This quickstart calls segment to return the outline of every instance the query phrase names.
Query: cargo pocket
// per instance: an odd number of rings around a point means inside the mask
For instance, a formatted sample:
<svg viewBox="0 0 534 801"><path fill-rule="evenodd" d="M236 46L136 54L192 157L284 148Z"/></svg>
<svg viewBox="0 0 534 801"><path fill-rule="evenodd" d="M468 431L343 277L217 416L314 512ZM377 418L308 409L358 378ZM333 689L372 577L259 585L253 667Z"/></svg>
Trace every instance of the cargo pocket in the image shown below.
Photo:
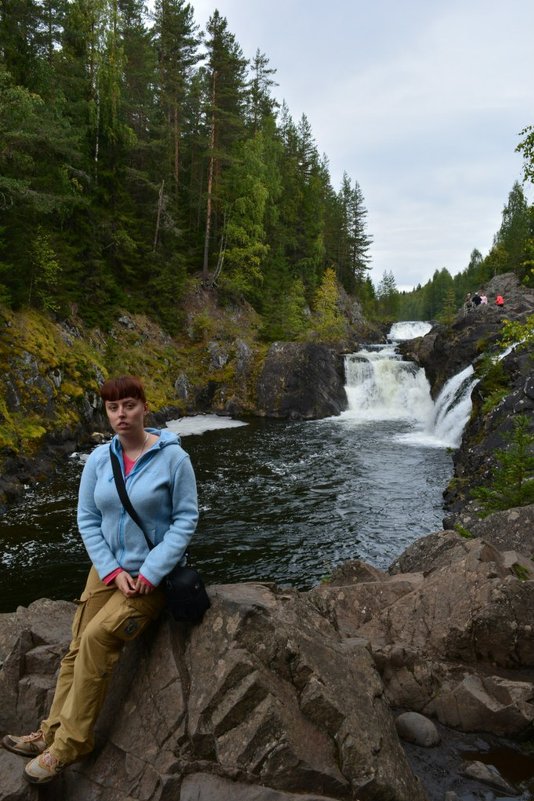
<svg viewBox="0 0 534 801"><path fill-rule="evenodd" d="M79 599L74 600L77 607L72 626L72 633L73 639L79 639L87 626L93 618L107 603L116 591L114 587L108 587L102 584L96 588L85 589Z"/></svg>
<svg viewBox="0 0 534 801"><path fill-rule="evenodd" d="M150 617L133 614L131 616L123 620L113 628L113 634L123 641L129 641L135 639L146 627L151 621Z"/></svg>
<svg viewBox="0 0 534 801"><path fill-rule="evenodd" d="M163 593L157 590L146 596L139 596L127 600L118 612L114 620L109 621L111 631L115 636L124 641L129 641L135 639L151 622L157 618L164 605Z"/></svg>

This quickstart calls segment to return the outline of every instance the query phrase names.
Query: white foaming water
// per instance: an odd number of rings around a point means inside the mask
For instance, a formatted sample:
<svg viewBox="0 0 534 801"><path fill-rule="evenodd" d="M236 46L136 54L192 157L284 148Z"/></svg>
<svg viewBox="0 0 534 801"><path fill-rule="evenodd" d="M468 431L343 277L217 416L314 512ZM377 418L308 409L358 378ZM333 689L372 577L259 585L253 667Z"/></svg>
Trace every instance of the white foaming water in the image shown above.
<svg viewBox="0 0 534 801"><path fill-rule="evenodd" d="M394 323L391 328L388 335L388 340L398 342L408 340L423 336L424 336L430 331L432 327L431 323L424 321L404 321L400 322Z"/></svg>
<svg viewBox="0 0 534 801"><path fill-rule="evenodd" d="M247 425L247 423L229 418L216 415L196 415L198 416L185 417L175 420L168 421L166 425L168 429L182 436L199 435L208 431L226 428L233 428Z"/></svg>
<svg viewBox="0 0 534 801"><path fill-rule="evenodd" d="M394 440L415 446L440 447L458 447L472 408L471 393L476 382L472 365L451 378L445 385L435 403L431 399L430 387L423 370L412 362L403 361L396 351L394 345L370 346L346 357L345 361L346 381L346 390L349 406L339 419L356 423L366 423L370 421L391 420L407 421L413 425L411 432L395 435Z"/></svg>
<svg viewBox="0 0 534 801"><path fill-rule="evenodd" d="M390 420L411 420L422 423L428 419L432 412L433 404L430 395L430 388L424 372L413 363L404 361L396 354L394 346L390 345L370 350L363 350L347 356L345 361L346 377L346 391L350 407L341 417L357 421Z"/></svg>

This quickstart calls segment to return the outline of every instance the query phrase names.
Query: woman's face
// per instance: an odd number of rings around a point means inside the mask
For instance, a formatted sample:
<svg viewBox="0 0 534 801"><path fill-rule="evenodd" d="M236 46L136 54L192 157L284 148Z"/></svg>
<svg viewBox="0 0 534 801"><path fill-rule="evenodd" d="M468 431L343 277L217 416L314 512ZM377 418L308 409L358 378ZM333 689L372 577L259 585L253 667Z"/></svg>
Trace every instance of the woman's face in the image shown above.
<svg viewBox="0 0 534 801"><path fill-rule="evenodd" d="M106 401L105 406L108 419L113 430L118 434L125 433L136 433L143 430L144 426L144 418L147 411L147 405L139 398L128 397L115 401Z"/></svg>

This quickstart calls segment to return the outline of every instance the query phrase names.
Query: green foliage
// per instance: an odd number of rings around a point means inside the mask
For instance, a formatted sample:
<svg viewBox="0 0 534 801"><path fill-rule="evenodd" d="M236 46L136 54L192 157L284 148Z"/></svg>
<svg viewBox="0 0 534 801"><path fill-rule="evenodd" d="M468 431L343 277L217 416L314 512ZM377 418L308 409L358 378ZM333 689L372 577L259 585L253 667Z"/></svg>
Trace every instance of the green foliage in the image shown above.
<svg viewBox="0 0 534 801"><path fill-rule="evenodd" d="M378 308L378 314L381 319L389 320L393 320L397 319L397 314L399 306L399 294L396 285L395 279L391 271L384 271L382 278L376 290L376 296Z"/></svg>
<svg viewBox="0 0 534 801"><path fill-rule="evenodd" d="M534 125L530 125L521 131L522 140L515 150L522 154L524 161L523 165L524 171L524 177L525 181L534 182Z"/></svg>
<svg viewBox="0 0 534 801"><path fill-rule="evenodd" d="M184 329L185 313L179 310L187 280L202 271L206 285L217 285L228 302L244 299L265 315L264 337L303 338L310 328L310 309L327 269L334 268L339 283L374 309L374 296L367 283L370 245L363 194L358 183L345 174L339 191L332 187L326 157L320 157L308 119L303 115L295 124L286 106L280 110L271 93L275 84L267 56L258 51L249 64L220 12L211 15L204 38L195 23L193 6L185 0L157 0L149 13L141 0L46 0L12 0L0 7L0 285L0 300L14 309L30 304L58 314L74 306L85 323L109 329L119 310L153 315L174 335ZM322 319L321 325L336 336L336 327Z"/></svg>
<svg viewBox="0 0 534 801"><path fill-rule="evenodd" d="M39 228L33 241L30 253L30 263L31 267L28 300L28 305L32 305L34 298L43 310L55 312L59 310L56 291L60 280L61 268L50 245L48 236Z"/></svg>
<svg viewBox="0 0 534 801"><path fill-rule="evenodd" d="M457 311L457 306L454 287L451 285L447 290L443 300L443 304L437 316L437 321L446 325L451 325L455 318Z"/></svg>
<svg viewBox="0 0 534 801"><path fill-rule="evenodd" d="M482 412L486 414L492 411L509 393L509 378L504 367L503 361L487 351L476 364L476 373L482 380L480 386L484 395L484 399L482 407Z"/></svg>
<svg viewBox="0 0 534 801"><path fill-rule="evenodd" d="M466 539L470 539L474 538L474 535L467 529L462 525L460 523L456 523L454 527L454 530L462 537Z"/></svg>
<svg viewBox="0 0 534 801"><path fill-rule="evenodd" d="M500 343L503 348L511 346L516 346L520 348L525 348L534 343L534 315L530 315L524 322L504 320L500 339Z"/></svg>
<svg viewBox="0 0 534 801"><path fill-rule="evenodd" d="M262 334L265 339L273 341L280 340L296 340L303 339L310 325L309 316L309 310L307 304L304 285L299 277L290 282L274 283L269 282L263 308L263 323Z"/></svg>
<svg viewBox="0 0 534 801"><path fill-rule="evenodd" d="M231 168L228 183L232 184L234 200L228 214L225 232L224 266L223 279L233 292L252 301L257 299L263 280L262 268L270 248L265 242L266 234L264 225L268 192L263 156L263 135L259 133L242 144L240 156Z"/></svg>
<svg viewBox="0 0 534 801"><path fill-rule="evenodd" d="M377 302L375 289L371 279L368 275L364 280L357 283L354 291L356 296L361 304L364 315L367 319L372 320L376 319L377 315Z"/></svg>
<svg viewBox="0 0 534 801"><path fill-rule="evenodd" d="M343 338L345 334L345 320L339 309L339 292L335 272L332 268L325 270L321 284L315 293L314 314L314 331L319 339L330 341L335 341Z"/></svg>
<svg viewBox="0 0 534 801"><path fill-rule="evenodd" d="M508 388L503 388L499 389L494 389L487 394L482 405L481 410L483 414L489 414L500 405L503 400L505 400L509 393Z"/></svg>
<svg viewBox="0 0 534 801"><path fill-rule="evenodd" d="M525 581L529 580L531 576L530 572L527 567L517 562L512 565L512 570L516 576L520 581Z"/></svg>
<svg viewBox="0 0 534 801"><path fill-rule="evenodd" d="M482 507L485 514L518 506L526 505L534 502L534 436L529 429L529 418L525 415L518 415L514 420L513 430L507 437L507 447L497 450L495 456L498 464L493 472L491 484L486 487L475 488L472 492L473 496L482 502Z"/></svg>
<svg viewBox="0 0 534 801"><path fill-rule="evenodd" d="M335 246L332 255L340 281L348 292L352 292L357 284L362 283L365 279L370 260L368 252L373 239L366 233L366 221L367 211L364 205L363 195L357 181L352 188L349 176L345 173L343 177L340 191L332 200L331 214L336 215L338 223L335 227L336 232Z"/></svg>

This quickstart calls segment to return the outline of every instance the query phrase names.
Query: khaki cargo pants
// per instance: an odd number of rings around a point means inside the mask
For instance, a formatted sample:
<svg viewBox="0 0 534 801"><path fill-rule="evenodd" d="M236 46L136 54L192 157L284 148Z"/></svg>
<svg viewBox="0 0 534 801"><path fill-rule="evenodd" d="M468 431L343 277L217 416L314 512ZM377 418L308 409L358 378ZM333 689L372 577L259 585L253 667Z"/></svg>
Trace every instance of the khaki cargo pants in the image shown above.
<svg viewBox="0 0 534 801"><path fill-rule="evenodd" d="M70 764L91 751L94 746L93 730L105 697L113 669L119 658L124 643L137 637L160 613L165 603L162 590L157 589L147 595L126 598L114 585L106 586L99 578L96 570L92 566L73 621L71 642L68 652L62 661L53 701L48 718L41 723L41 729L52 754L64 765Z"/></svg>

